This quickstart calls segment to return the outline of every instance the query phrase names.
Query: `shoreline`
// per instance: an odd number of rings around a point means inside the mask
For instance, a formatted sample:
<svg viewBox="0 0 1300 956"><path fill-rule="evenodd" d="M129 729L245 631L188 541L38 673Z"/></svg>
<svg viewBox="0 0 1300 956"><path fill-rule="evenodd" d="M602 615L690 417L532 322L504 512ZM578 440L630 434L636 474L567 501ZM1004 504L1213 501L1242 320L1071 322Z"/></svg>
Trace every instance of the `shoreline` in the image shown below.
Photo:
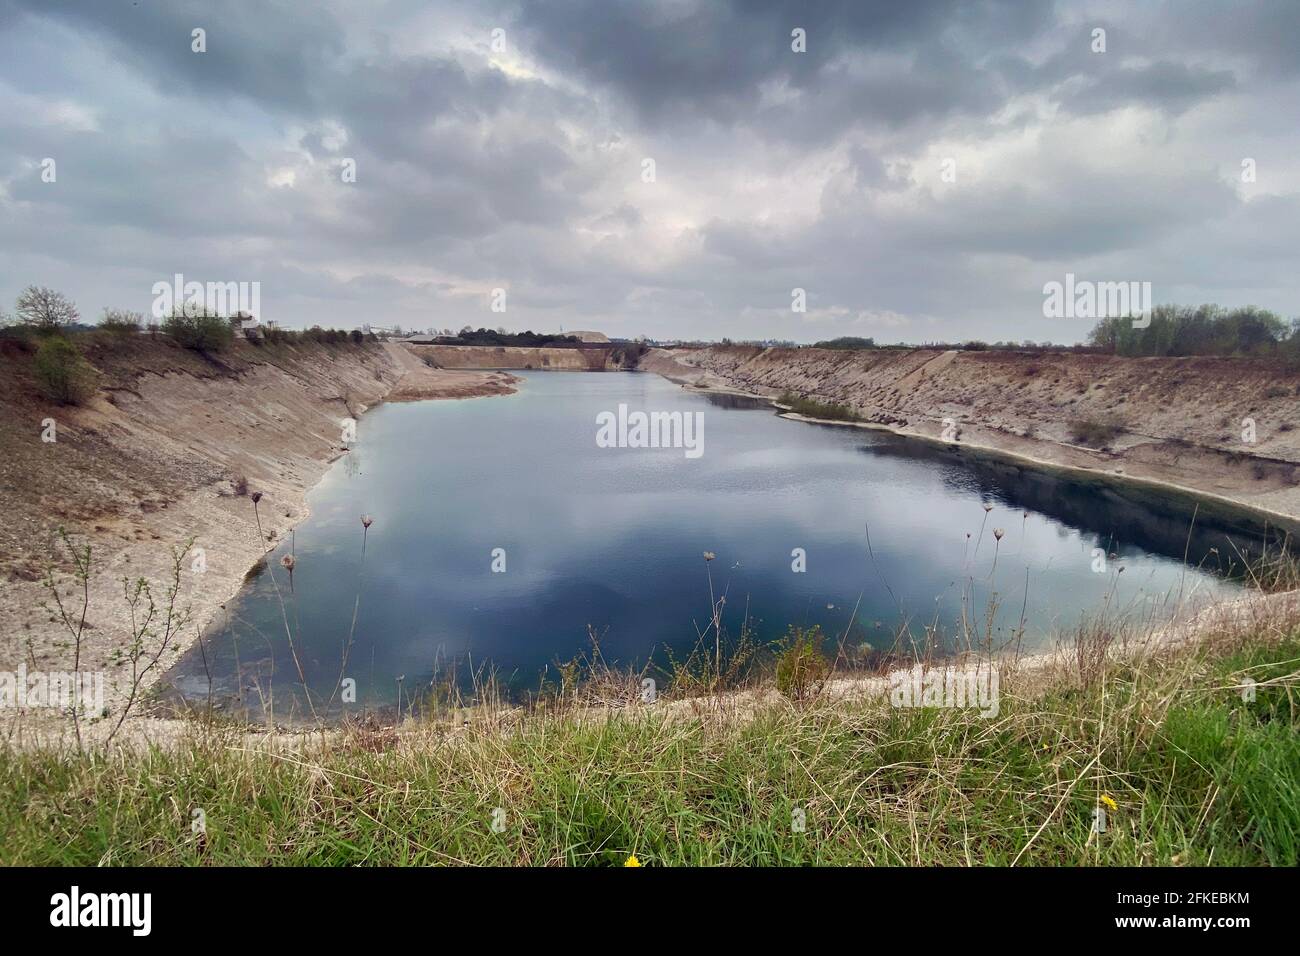
<svg viewBox="0 0 1300 956"><path fill-rule="evenodd" d="M336 438L342 411L355 420L384 403L483 397L512 394L519 379L511 374L429 368L400 346L382 343L374 352L346 353L323 364L315 354L292 358L287 369L254 353L249 367L229 375L195 379L181 371L147 374L78 408L58 412L69 433L94 435L106 427L144 433L125 436L115 451L139 451L128 439L143 439L151 452L161 441L181 455L199 448L215 465L186 469L178 485L138 500L139 516L104 515L66 524L74 543L90 545L94 564L79 672L104 674L105 716L82 715L81 734L88 742L108 737L131 692L130 666L117 658L133 631L123 600L122 580L148 579L161 605L173 561L169 551L196 539L184 556L177 606L189 615L143 681L117 738L169 739L179 730L178 719L154 714L156 687L180 657L208 639L229 602L239 594L247 576L311 514L307 496L348 451ZM40 610L49 595L34 575L6 587L0 613L6 621L3 666L58 674L73 667L71 635ZM72 719L46 707L0 708L0 732L12 743L69 743L75 738ZM171 401L179 390L206 422L217 405L229 428L228 443L188 432L191 410ZM80 592L72 593L69 567L56 562L55 575L62 599L80 614ZM248 494L239 493L228 476L247 471ZM261 491L259 540L249 493ZM121 485L134 485L136 476L125 473ZM152 649L139 662L142 669L153 657ZM157 421L166 421L167 433L160 436ZM202 573L192 573L200 553ZM166 408L167 418L150 406Z"/></svg>
<svg viewBox="0 0 1300 956"><path fill-rule="evenodd" d="M397 382L388 393L371 403L357 408L358 425L365 414L387 404L400 404L427 401L457 401L514 394L522 380L518 376L505 375L509 382L498 388L479 383L463 387L434 386L427 383L407 384L405 377ZM228 603L238 597L246 584L248 575L264 563L268 574L275 574L266 557L280 547L283 539L277 535L248 565L224 598L214 604L197 625L197 633L193 641L178 646L176 658L151 681L150 688L162 681L176 664L193 652L200 643L209 640L219 627L218 612L225 611ZM293 510L295 518L285 529L290 533L310 518L312 513L307 499L338 461L350 454L351 449L335 450L323 460L324 466L315 480L299 489ZM159 721L184 720L184 718L155 713L156 701L137 701L136 719ZM436 370L473 378L481 370L457 370ZM277 732L297 732L293 728L277 726Z"/></svg>
<svg viewBox="0 0 1300 956"><path fill-rule="evenodd" d="M651 372L695 394L728 394L760 401L780 411L779 417L796 422L864 428L949 448L963 448L973 453L1027 464L1041 471L1084 476L1103 482L1120 485L1141 485L1163 495L1174 492L1205 498L1205 493L1152 480L1119 476L1089 469L1072 467L1016 454L991 446L948 442L923 434L906 432L876 423L820 419L791 412L775 398L736 388L699 388L658 372ZM1284 595L1255 591L1243 585L1243 592L1216 599L1188 600L1160 616L1159 620L1124 621L1119 629L1140 644L1165 642L1170 631L1210 616L1235 613L1239 608L1274 603ZM1015 652L1016 661L1035 668L1061 657L1065 634L1046 635L1042 645L1031 650ZM305 720L276 722L272 732L260 724L250 724L247 728L251 733L304 734L320 727ZM1223 498L1222 503L1229 513L1256 515L1257 510ZM851 685L876 679L846 676L839 682ZM330 720L323 725L331 731L339 728L339 720ZM382 710L368 712L379 717L385 726L394 725L384 718ZM722 696L732 698L749 692L727 690ZM570 368L533 371L574 372ZM684 706L698 699L690 698L676 702ZM1288 601L1300 592L1284 592ZM233 592L236 596L242 588L242 582ZM1007 652L995 652L995 659ZM273 544L263 555L276 549ZM210 635L205 627L204 639Z"/></svg>
<svg viewBox="0 0 1300 956"><path fill-rule="evenodd" d="M853 427L882 432L959 452L966 450L974 455L1028 465L1036 470L1086 478L1108 484L1141 488L1156 492L1207 500L1217 506L1222 514L1248 516L1262 524L1280 526L1288 531L1300 534L1300 521L1289 515L1244 502L1216 493L1151 477L1108 471L1083 465L1056 462L992 445L973 442L949 441L919 432L908 431L877 423L813 418L790 411L774 399L762 396L746 396L766 399L772 406L783 410L778 417L793 421L834 426Z"/></svg>
<svg viewBox="0 0 1300 956"><path fill-rule="evenodd" d="M514 394L521 379L508 373L500 386L482 381L476 370L431 370L427 381L419 381L421 369L410 368L387 392L371 402L360 404L355 413L358 425L366 414L386 404L398 404L425 401L456 401ZM196 623L196 634L192 641L177 644L175 659L153 677L148 686L140 688L145 696L168 675L172 667L204 641L209 640L218 626L219 612L225 611L228 603L238 597L251 573L262 564L272 576L275 572L265 557L281 546L283 535L277 535L273 541L265 541L263 550L257 553L221 599L213 603ZM351 453L350 447L334 448L322 459L322 468L314 480L301 486L290 503L294 517L284 530L291 534L312 515L308 497L337 463ZM135 719L155 721L185 720L154 713L155 702L146 699L136 701ZM440 373L475 380L469 385L451 385L442 381ZM418 381L407 382L413 371Z"/></svg>
<svg viewBox="0 0 1300 956"><path fill-rule="evenodd" d="M1143 462L1124 458L1122 468L1108 468L1100 464L1097 450L1085 446L1005 435L1004 442L956 440L949 441L907 423L902 427L882 422L820 419L798 414L781 405L777 396L739 387L730 383L719 385L704 380L721 377L704 369L684 364L668 355L669 368L665 362L656 362L652 372L692 393L701 394L727 394L764 401L780 411L781 418L815 424L860 428L912 439L960 453L966 451L987 457L1025 465L1040 471L1077 476L1121 487L1127 486L1207 501L1229 516L1236 514L1263 524L1276 526L1300 537L1300 512L1287 512L1218 491L1172 481L1145 468ZM1063 454L1089 458L1091 462L1053 460L1009 445L1015 443L1028 443L1046 450L1057 449ZM983 427L973 423L963 423L964 428Z"/></svg>
<svg viewBox="0 0 1300 956"><path fill-rule="evenodd" d="M161 662L145 683L120 736L155 741L174 737L188 721L185 717L160 716L148 693L168 672L175 661L211 636L225 605L239 595L249 571L258 566L311 512L306 499L330 468L350 452L332 445L315 458L316 467L293 483L280 483L262 518L273 534L255 550L244 535L246 556L234 573L227 573L201 601L190 600L194 612L193 627L173 644L175 658ZM947 442L929 435L877 423L824 420L791 413L772 396L734 387L704 387L654 369L653 373L698 394L731 394L766 402L789 420L810 423L860 427L959 450L1022 463L1037 470L1084 477L1113 484L1142 486L1160 493L1176 493L1214 501L1226 510L1279 524L1291 522L1289 517L1198 489L1132 474L1117 474L1104 470L1046 460L999 447L971 442ZM386 354L402 353L411 359L398 378L374 398L347 406L359 417L382 403L474 397L515 393L519 377L498 372L489 373L506 380L466 382L485 375L486 370L430 370L402 348L385 347ZM17 722L25 715L31 722L21 732L43 738L50 735L66 742L72 738L71 722L61 716L40 727L50 713L13 711ZM174 514L198 510L197 499L213 490L200 487L175 504ZM83 720L82 734L90 739L101 736L116 723L115 715L92 725ZM1217 608L1229 608L1255 597L1266 600L1271 596L1246 594L1217 602L1198 610L1201 615ZM253 725L245 729L252 734L301 734L304 730L280 727L270 730ZM440 381L409 382L413 371L417 380L426 373ZM1060 651L1045 649L1024 657L1050 656ZM252 508L251 503L241 502L243 509Z"/></svg>

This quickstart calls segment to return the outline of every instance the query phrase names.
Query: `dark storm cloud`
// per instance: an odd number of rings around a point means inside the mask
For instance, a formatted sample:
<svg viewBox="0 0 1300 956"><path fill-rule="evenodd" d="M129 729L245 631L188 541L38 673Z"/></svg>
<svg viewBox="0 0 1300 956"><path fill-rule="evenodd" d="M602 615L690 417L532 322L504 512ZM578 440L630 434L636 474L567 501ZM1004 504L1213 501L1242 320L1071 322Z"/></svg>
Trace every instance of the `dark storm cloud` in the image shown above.
<svg viewBox="0 0 1300 956"><path fill-rule="evenodd" d="M1051 19L1051 4L1034 2L964 3L959 0L918 0L904 4L888 0L858 0L810 4L791 0L653 6L589 1L524 5L519 17L527 40L541 58L612 90L632 104L641 116L652 123L692 122L702 118L728 125L743 125L759 119L761 89L764 83L781 83L809 98L825 96L839 106L831 120L874 117L896 124L925 113L940 113L966 106L988 105L1000 78L978 70L974 64L991 43L1011 44L1032 34ZM873 82L854 77L844 63L876 53L911 61ZM805 30L808 53L793 53L791 34L796 27ZM768 111L773 129L787 128L793 111Z"/></svg>
<svg viewBox="0 0 1300 956"><path fill-rule="evenodd" d="M32 15L57 20L78 31L100 38L116 56L167 90L186 89L201 95L247 96L270 108L303 109L316 102L319 74L346 51L342 31L327 8L286 2L237 0L220 4L191 0L9 0L12 10L24 9ZM207 31L207 53L198 57L191 52L191 34L196 27Z"/></svg>

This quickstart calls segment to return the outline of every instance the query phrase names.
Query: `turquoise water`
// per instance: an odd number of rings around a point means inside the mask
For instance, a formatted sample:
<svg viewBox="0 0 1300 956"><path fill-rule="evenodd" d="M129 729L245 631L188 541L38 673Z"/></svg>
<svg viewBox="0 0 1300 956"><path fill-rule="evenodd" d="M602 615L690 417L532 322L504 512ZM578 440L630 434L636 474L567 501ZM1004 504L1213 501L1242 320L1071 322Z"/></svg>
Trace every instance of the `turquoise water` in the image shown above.
<svg viewBox="0 0 1300 956"><path fill-rule="evenodd" d="M228 608L228 617L173 669L170 682L190 699L214 699L251 708L273 689L277 715L301 705L301 686L284 629L287 617L308 687L328 698L342 672L357 683L357 708L379 708L394 701L400 677L405 694L418 692L440 668L491 666L517 690L534 687L546 667L588 649L594 632L611 662L638 664L688 652L710 621L710 593L726 596L723 621L732 639L746 620L759 640L777 640L790 625L814 625L851 646L889 647L898 631L960 641L964 620L978 619L981 637L990 600L996 601L992 642L1005 642L1024 624L1024 645L1038 645L1105 607L1110 613L1217 595L1238 586L1211 572L1250 531L1195 524L1187 502L1139 500L1117 487L1076 482L885 433L788 421L760 402L686 391L652 374L536 373L513 396L379 406L361 419L357 443L308 496L312 515L295 530L293 590L278 559L292 547L286 540ZM680 412L703 424L697 449L600 447L597 416L638 411ZM342 662L355 607L355 637L345 666ZM372 516L363 558L362 514ZM1097 570L1096 549L1107 554L1104 570Z"/></svg>

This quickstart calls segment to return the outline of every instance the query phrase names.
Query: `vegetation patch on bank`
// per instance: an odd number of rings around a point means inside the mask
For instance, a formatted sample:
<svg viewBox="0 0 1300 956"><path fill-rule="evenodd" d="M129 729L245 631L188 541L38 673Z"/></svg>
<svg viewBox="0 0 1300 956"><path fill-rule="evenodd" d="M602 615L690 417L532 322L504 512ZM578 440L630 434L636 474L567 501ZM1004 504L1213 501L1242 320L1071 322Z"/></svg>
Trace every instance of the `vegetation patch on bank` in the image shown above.
<svg viewBox="0 0 1300 956"><path fill-rule="evenodd" d="M614 713L500 711L485 719L351 730L327 742L276 752L232 731L196 726L192 738L167 749L102 753L0 751L0 840L7 864L236 865L470 864L599 865L745 864L888 865L1295 865L1300 859L1300 628L1260 622L1256 629L1134 659L1114 659L1083 639L1069 662L1047 672L1011 669L1003 677L999 713L982 717L978 710L892 706L888 695L838 701L818 692L799 702L775 696L743 718L704 703L686 712L662 705L631 707Z"/></svg>
<svg viewBox="0 0 1300 956"><path fill-rule="evenodd" d="M777 403L792 412L806 417L840 421L862 421L862 417L846 405L807 398L787 390L777 399Z"/></svg>

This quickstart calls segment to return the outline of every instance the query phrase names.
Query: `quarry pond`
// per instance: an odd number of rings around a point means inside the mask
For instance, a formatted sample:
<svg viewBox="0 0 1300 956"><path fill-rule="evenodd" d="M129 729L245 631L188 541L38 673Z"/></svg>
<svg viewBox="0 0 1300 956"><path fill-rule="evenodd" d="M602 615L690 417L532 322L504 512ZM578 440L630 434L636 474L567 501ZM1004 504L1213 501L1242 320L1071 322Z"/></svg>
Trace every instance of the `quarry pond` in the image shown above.
<svg viewBox="0 0 1300 956"><path fill-rule="evenodd" d="M518 393L502 397L383 405L362 417L355 442L308 497L311 513L272 553L166 678L167 694L260 718L304 712L303 683L336 710L375 711L420 698L437 676L491 668L512 692L525 694L597 640L605 660L630 667L684 659L710 627L712 605L720 606L725 641L735 641L745 627L759 643L782 639L788 628L820 626L828 645L865 657L903 641L1044 647L1095 614L1144 618L1229 595L1240 588L1230 571L1238 552L1258 544L1254 529L1193 517L1191 502L1030 469L956 448L861 428L813 424L782 418L764 401L682 388L652 374L524 372ZM340 703L340 678L353 682L356 702Z"/></svg>

